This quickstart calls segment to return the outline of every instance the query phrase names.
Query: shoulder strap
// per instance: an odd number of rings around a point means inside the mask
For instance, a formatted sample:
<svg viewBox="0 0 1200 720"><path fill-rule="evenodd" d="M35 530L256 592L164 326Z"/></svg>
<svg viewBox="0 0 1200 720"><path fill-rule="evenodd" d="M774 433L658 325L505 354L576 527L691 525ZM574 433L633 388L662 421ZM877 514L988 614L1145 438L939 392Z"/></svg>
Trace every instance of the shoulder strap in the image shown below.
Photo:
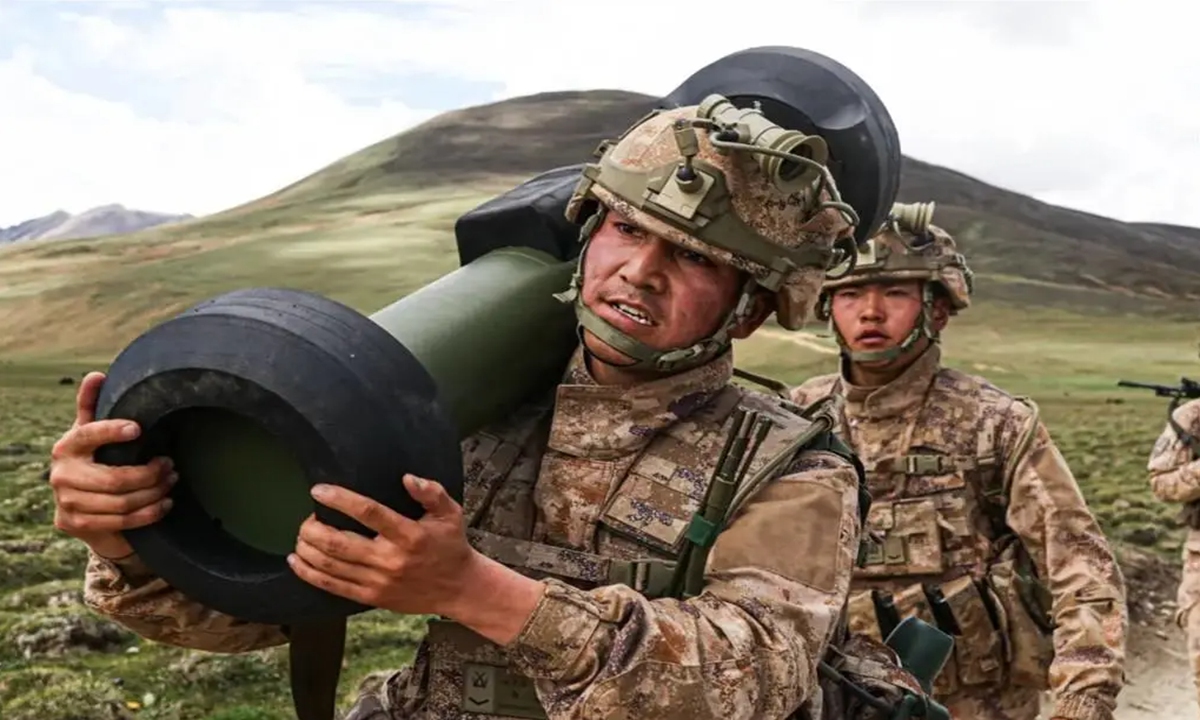
<svg viewBox="0 0 1200 720"><path fill-rule="evenodd" d="M685 542L671 586L672 594L685 598L699 593L708 554L717 537L740 508L761 486L775 477L777 472L800 452L807 449L826 449L850 460L856 471L860 504L860 522L864 522L870 503L863 467L852 450L833 433L835 417L831 407L837 408L837 399L831 396L794 415L809 423L747 480L742 479L757 449L771 428L771 421L740 407L734 412L730 430L700 511L694 514L685 532Z"/></svg>

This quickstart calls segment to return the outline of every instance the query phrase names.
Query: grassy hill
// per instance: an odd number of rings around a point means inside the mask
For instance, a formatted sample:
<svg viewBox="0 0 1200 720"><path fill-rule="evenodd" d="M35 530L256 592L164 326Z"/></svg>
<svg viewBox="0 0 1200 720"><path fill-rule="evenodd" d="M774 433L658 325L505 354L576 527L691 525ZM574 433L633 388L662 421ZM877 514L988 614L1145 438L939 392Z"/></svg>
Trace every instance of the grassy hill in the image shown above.
<svg viewBox="0 0 1200 720"><path fill-rule="evenodd" d="M106 697L140 718L287 718L286 667L279 652L221 659L142 642L89 619L78 609L79 546L53 532L51 501L43 479L49 447L70 421L75 387L59 381L104 365L136 335L201 299L239 287L273 285L313 290L370 313L457 266L451 227L458 215L537 172L587 159L601 138L614 136L653 105L653 98L618 90L543 94L451 112L357 152L273 193L222 213L148 231L99 239L23 243L0 249L0 510L0 714L7 718L125 718L101 708ZM1195 372L1195 306L1200 297L1200 230L1159 224L1129 224L1049 205L918 160L905 158L900 200L938 202L935 221L955 233L977 274L977 303L952 323L945 340L948 361L1036 399L1090 503L1122 553L1135 593L1131 609L1140 620L1168 613L1180 533L1174 509L1154 500L1145 488L1144 459L1163 424L1164 401L1113 387L1120 376L1165 383ZM770 326L737 347L740 365L793 382L833 369L836 350L820 326L795 334ZM404 661L416 637L415 625L369 614L353 622L345 693L362 673Z"/></svg>
<svg viewBox="0 0 1200 720"><path fill-rule="evenodd" d="M451 227L458 214L542 169L585 160L601 139L614 136L653 105L653 97L620 91L548 93L450 112L368 147L270 195L222 213L166 227L102 239L31 243L0 249L0 357L57 355L105 358L150 325L208 295L247 285L281 284L308 288L371 311L455 267ZM903 201L937 200L936 221L957 235L978 275L979 301L1021 306L1036 314L1046 309L1141 323L1147 317L1188 319L1200 297L1200 230L1162 225L1129 224L1053 206L980 182L951 170L905 158L900 196Z"/></svg>

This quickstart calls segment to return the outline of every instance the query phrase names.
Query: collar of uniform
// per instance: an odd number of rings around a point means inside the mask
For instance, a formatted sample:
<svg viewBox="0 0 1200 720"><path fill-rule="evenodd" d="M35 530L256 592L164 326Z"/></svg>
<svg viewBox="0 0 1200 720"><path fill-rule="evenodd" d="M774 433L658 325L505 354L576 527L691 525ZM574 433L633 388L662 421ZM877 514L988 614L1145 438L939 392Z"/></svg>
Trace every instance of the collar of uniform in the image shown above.
<svg viewBox="0 0 1200 720"><path fill-rule="evenodd" d="M900 415L920 404L940 368L941 352L939 344L932 344L901 373L896 379L885 385L877 387L865 387L853 385L849 380L849 374L844 359L840 380L845 400L845 414L852 416L880 419Z"/></svg>
<svg viewBox="0 0 1200 720"><path fill-rule="evenodd" d="M733 361L731 351L698 368L630 386L599 385L587 368L581 349L577 350L568 366L562 383L558 386L549 443L550 449L574 456L602 460L618 458L643 448L659 431L687 417L706 403L732 380Z"/></svg>

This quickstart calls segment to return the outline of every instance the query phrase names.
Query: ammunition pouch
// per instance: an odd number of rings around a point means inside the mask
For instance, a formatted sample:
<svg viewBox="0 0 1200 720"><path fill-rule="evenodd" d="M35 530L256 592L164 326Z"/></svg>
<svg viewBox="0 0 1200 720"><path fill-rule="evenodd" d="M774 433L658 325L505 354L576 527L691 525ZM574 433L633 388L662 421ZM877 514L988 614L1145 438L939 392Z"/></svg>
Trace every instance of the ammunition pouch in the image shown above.
<svg viewBox="0 0 1200 720"><path fill-rule="evenodd" d="M851 632L865 635L877 641L888 636L898 620L914 616L953 636L955 640L953 653L932 686L935 697L945 697L965 688L998 687L1004 682L1008 646L998 599L988 586L965 575L942 584L914 583L893 594L874 590L864 590L852 594L849 603L849 623Z"/></svg>
<svg viewBox="0 0 1200 720"><path fill-rule="evenodd" d="M868 542L863 566L856 572L856 576L866 578L900 575L933 575L942 573L945 561L942 549L939 508L934 497L918 497L872 504L869 517L869 528L883 535L882 542Z"/></svg>

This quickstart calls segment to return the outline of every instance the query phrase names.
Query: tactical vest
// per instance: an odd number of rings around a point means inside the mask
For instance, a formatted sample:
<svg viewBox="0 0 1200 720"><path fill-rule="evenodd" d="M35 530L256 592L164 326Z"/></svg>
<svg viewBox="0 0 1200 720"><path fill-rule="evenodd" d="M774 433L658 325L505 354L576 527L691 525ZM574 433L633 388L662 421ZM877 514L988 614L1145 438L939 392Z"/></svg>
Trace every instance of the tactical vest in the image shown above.
<svg viewBox="0 0 1200 720"><path fill-rule="evenodd" d="M546 449L551 402L529 407L518 419L496 430L481 432L464 442L464 460L470 483L477 485L464 509L471 544L494 559L531 577L553 577L584 589L609 584L625 584L652 598L666 595L675 577L676 563L695 528L691 521L702 505L728 433L727 418L737 410L760 413L773 424L749 462L745 478L765 469L773 473L802 449L826 449L853 458L830 431L813 436L813 423L797 415L799 409L785 401L729 386L684 420L663 430L641 453L628 459L625 471L597 512L597 552L560 547L487 531L485 515L502 514L501 526L532 528L532 503L520 501L534 496L539 479L554 473L555 452ZM547 717L531 680L516 673L502 648L452 621L434 620L418 655L426 681L416 717L441 720L504 720ZM858 676L873 679L866 670ZM852 717L869 717L865 711Z"/></svg>
<svg viewBox="0 0 1200 720"><path fill-rule="evenodd" d="M868 520L868 547L863 561L855 571L849 607L851 631L884 638L901 619L913 614L955 636L954 654L934 684L934 697L944 698L963 689L1026 686L1047 690L1049 665L1053 655L1049 594L1037 579L1033 563L1005 520L1013 464L1005 469L993 446L1001 420L1015 402L1025 402L1035 414L1018 443L1018 457L1032 440L1037 420L1037 406L1026 398L1003 397L1000 406L973 404L951 429L933 421L929 412L950 401L946 371L940 372L918 415L896 431L911 433L895 457L863 459L873 500ZM852 437L843 421L839 428L844 437Z"/></svg>

